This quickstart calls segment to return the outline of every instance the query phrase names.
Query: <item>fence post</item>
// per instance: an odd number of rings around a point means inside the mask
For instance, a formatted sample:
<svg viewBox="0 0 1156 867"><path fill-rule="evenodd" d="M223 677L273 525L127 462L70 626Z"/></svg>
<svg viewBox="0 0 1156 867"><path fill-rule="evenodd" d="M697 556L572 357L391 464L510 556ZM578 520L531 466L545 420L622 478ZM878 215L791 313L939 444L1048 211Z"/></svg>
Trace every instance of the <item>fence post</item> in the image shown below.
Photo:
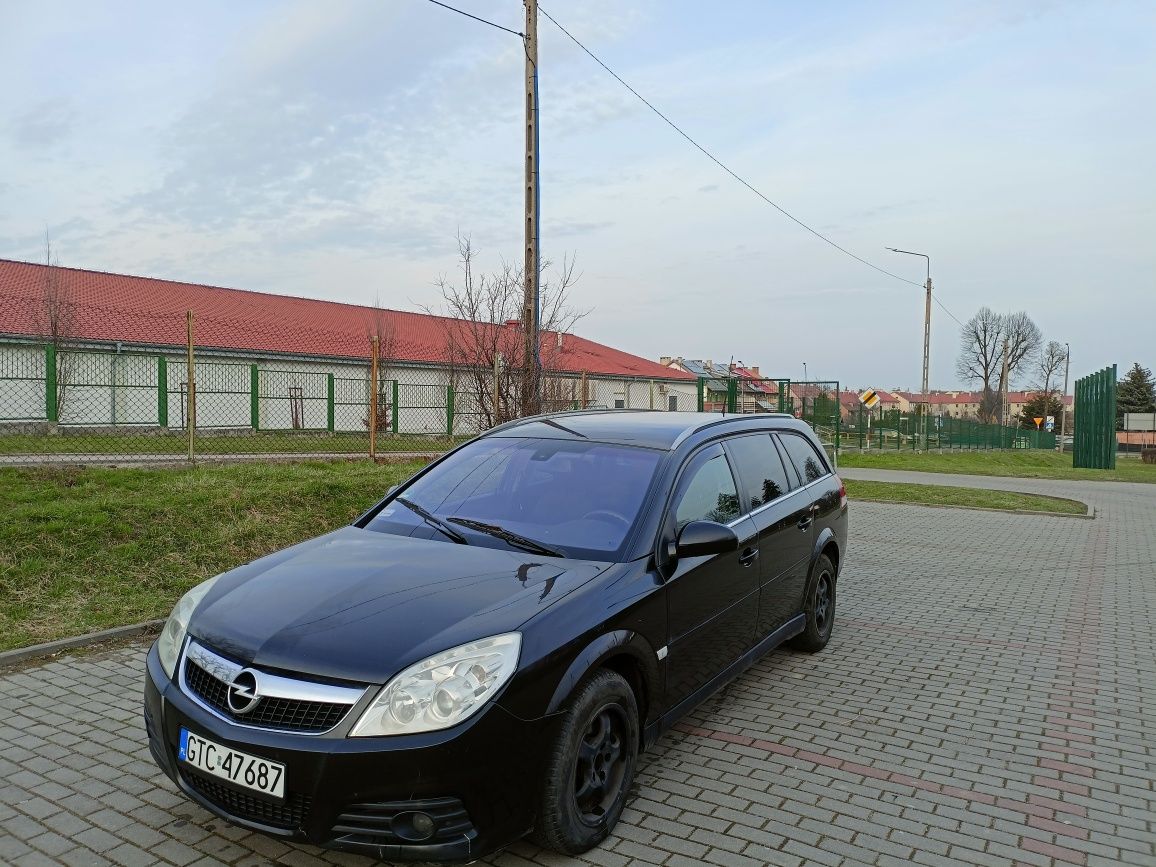
<svg viewBox="0 0 1156 867"><path fill-rule="evenodd" d="M168 428L168 398L167 375L167 361L166 356L158 356L157 374L158 378L158 426L161 428Z"/></svg>
<svg viewBox="0 0 1156 867"><path fill-rule="evenodd" d="M704 412L704 401L705 379L704 377L699 377L697 381L697 412Z"/></svg>
<svg viewBox="0 0 1156 867"><path fill-rule="evenodd" d="M56 347L50 344L45 346L45 404L46 420L54 424L58 422L57 378L57 366Z"/></svg>
<svg viewBox="0 0 1156 867"><path fill-rule="evenodd" d="M370 459L376 459L377 412L378 408L378 350L379 338L376 334L371 339L371 352L370 367L368 423L369 431L369 445L368 449Z"/></svg>
<svg viewBox="0 0 1156 867"><path fill-rule="evenodd" d="M581 404L579 408L584 410L588 407L589 399L587 372L584 368L581 373L580 385L581 399Z"/></svg>
<svg viewBox="0 0 1156 867"><path fill-rule="evenodd" d="M330 373L327 376L327 428L330 433L335 432L335 379L334 374Z"/></svg>
<svg viewBox="0 0 1156 867"><path fill-rule="evenodd" d="M392 412L391 416L392 422L392 431L395 435L399 433L399 382L395 377L392 381Z"/></svg>
<svg viewBox="0 0 1156 867"><path fill-rule="evenodd" d="M250 364L250 406L251 426L255 433L259 429L259 379L260 381L258 366L255 364Z"/></svg>
<svg viewBox="0 0 1156 867"><path fill-rule="evenodd" d="M454 414L454 390L452 385L447 385L447 436L452 438L453 434Z"/></svg>
<svg viewBox="0 0 1156 867"><path fill-rule="evenodd" d="M737 378L732 376L727 381L727 411L731 413L738 413L738 382Z"/></svg>
<svg viewBox="0 0 1156 867"><path fill-rule="evenodd" d="M838 460L838 455L841 443L841 433L842 407L840 399L840 386L838 381L836 381L834 391L835 401L834 405L835 419L835 444L836 464Z"/></svg>
<svg viewBox="0 0 1156 867"><path fill-rule="evenodd" d="M186 419L188 430L188 459L191 464L195 459L196 400L196 387L194 345L194 315L190 309L187 313L187 334L186 357L187 368L186 409Z"/></svg>

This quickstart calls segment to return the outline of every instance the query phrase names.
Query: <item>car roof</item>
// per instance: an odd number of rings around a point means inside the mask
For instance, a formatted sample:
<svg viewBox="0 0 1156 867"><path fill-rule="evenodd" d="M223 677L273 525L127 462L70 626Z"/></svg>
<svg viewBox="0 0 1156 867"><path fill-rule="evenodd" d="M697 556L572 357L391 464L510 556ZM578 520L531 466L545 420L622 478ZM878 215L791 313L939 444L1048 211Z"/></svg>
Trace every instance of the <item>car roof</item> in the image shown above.
<svg viewBox="0 0 1156 867"><path fill-rule="evenodd" d="M557 413L515 420L491 430L486 436L503 436L557 438L586 438L591 440L672 450L694 434L708 428L720 428L719 433L747 428L757 429L760 422L774 421L778 426L795 427L800 424L791 415L783 413L730 414L652 410L619 410L591 410Z"/></svg>

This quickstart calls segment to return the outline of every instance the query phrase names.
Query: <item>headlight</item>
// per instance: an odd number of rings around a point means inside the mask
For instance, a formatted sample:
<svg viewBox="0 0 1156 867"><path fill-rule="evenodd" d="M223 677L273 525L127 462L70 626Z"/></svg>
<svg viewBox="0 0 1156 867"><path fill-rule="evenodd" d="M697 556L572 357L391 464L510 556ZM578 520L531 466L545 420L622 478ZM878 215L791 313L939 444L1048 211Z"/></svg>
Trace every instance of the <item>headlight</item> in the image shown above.
<svg viewBox="0 0 1156 867"><path fill-rule="evenodd" d="M217 580L217 576L202 583L193 588L182 597L172 611L157 641L158 656L163 667L170 680L173 676L179 654L185 638L190 619L197 606Z"/></svg>
<svg viewBox="0 0 1156 867"><path fill-rule="evenodd" d="M511 676L517 667L521 637L519 633L509 633L481 640L442 652L404 670L389 682L353 728L350 736L379 736L433 731L451 727L467 719L483 706Z"/></svg>

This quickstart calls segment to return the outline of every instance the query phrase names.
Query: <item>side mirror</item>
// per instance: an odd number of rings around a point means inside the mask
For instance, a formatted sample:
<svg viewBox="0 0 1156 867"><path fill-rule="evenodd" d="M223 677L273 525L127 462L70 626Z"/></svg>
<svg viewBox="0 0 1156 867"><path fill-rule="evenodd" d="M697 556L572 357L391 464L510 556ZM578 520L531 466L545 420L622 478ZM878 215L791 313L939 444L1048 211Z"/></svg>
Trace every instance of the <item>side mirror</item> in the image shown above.
<svg viewBox="0 0 1156 867"><path fill-rule="evenodd" d="M737 536L732 529L716 522L701 520L688 523L679 534L676 546L676 553L679 558L705 556L725 553L737 550L739 541Z"/></svg>

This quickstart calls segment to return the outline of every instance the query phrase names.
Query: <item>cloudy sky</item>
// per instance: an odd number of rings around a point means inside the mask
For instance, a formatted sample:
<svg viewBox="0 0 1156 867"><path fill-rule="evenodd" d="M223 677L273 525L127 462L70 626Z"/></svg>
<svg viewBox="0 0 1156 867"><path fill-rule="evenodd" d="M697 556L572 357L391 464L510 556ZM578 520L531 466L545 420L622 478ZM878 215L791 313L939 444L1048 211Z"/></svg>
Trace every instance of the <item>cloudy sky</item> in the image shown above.
<svg viewBox="0 0 1156 867"><path fill-rule="evenodd" d="M155 3L4 0L0 16L0 258L39 259L46 227L62 264L409 309L436 302L435 278L455 270L456 232L470 234L488 268L521 255L521 40L418 0ZM1110 363L1156 365L1156 6L1150 2L787 3L765 0L554 0L543 7L693 136L776 202L848 250L920 283L923 261L884 252L887 245L930 253L937 297L963 320L981 306L1030 312L1048 337L1071 343L1076 375ZM577 302L592 309L579 332L643 356L732 357L776 375L835 378L854 385L919 387L923 293L841 255L760 201L681 139L544 19L541 23L542 246L545 257L578 256ZM953 386L959 326L936 306L932 334L932 386ZM461 7L521 30L520 0L456 0Z"/></svg>

